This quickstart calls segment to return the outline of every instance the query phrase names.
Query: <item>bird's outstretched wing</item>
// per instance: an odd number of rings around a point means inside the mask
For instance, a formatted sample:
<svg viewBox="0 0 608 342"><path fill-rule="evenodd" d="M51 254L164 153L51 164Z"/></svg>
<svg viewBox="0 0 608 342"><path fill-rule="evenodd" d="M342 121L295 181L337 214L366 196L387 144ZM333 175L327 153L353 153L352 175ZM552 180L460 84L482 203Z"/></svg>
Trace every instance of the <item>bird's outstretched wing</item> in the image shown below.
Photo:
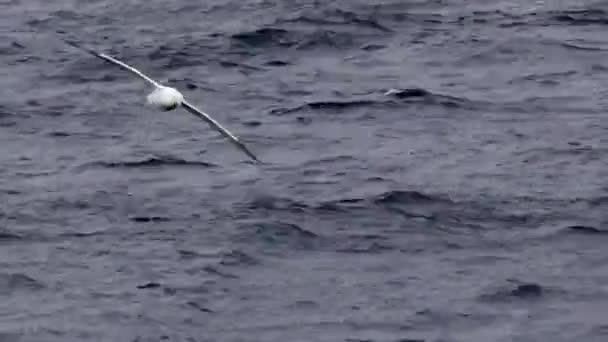
<svg viewBox="0 0 608 342"><path fill-rule="evenodd" d="M210 126L221 133L225 137L231 141L234 145L246 154L252 159L256 162L260 162L258 158L235 136L222 126L210 116L204 112L195 107L191 104L186 101L182 101L182 105L187 111L200 118L207 122Z"/></svg>
<svg viewBox="0 0 608 342"><path fill-rule="evenodd" d="M84 51L94 56L102 59L110 63L118 66L135 74L148 82L157 88L161 87L161 85L135 68L128 65L112 57L105 54L101 53L95 51L84 47L72 41L69 41L63 38L60 38L67 44Z"/></svg>
<svg viewBox="0 0 608 342"><path fill-rule="evenodd" d="M207 122L210 126L221 133L225 137L231 141L234 145L246 154L252 159L257 162L259 162L258 158L236 137L207 114L192 105L184 100L181 104L187 111ZM74 47L84 51L94 56L102 59L110 63L118 66L137 75L158 88L162 87L159 83L153 80L136 69L108 55L94 51L95 50L88 49L74 42L61 38L64 42Z"/></svg>

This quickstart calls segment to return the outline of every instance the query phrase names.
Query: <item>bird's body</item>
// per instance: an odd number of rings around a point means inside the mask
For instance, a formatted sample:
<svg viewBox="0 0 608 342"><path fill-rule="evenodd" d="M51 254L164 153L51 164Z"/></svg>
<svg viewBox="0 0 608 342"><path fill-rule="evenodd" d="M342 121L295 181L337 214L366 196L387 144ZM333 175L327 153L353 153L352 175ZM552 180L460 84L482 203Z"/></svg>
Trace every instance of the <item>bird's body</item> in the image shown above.
<svg viewBox="0 0 608 342"><path fill-rule="evenodd" d="M180 106L192 114L207 122L209 125L231 141L234 145L255 161L259 162L256 156L250 152L248 148L235 136L217 122L210 116L192 105L185 100L183 95L175 88L164 86L145 75L138 70L110 56L83 47L73 42L64 39L64 42L79 49L83 50L95 56L120 67L138 76L154 86L154 90L147 96L148 103L164 111L170 111L175 109Z"/></svg>
<svg viewBox="0 0 608 342"><path fill-rule="evenodd" d="M180 106L184 100L184 96L180 92L174 88L163 86L161 86L156 88L147 96L147 100L149 104L159 108L162 110L167 111L173 110Z"/></svg>

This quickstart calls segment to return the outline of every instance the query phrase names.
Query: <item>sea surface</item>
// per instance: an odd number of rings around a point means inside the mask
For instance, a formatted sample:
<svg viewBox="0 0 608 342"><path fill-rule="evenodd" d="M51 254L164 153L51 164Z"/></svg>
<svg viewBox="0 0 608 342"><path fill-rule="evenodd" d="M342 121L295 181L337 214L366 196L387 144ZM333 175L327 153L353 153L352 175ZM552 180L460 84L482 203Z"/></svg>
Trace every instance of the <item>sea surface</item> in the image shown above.
<svg viewBox="0 0 608 342"><path fill-rule="evenodd" d="M608 1L356 0L173 0L0 0L0 341L51 342L91 341L350 342L605 342L608 335ZM256 165L209 126L180 108L166 113L146 105L145 97L152 89L139 78L62 42L61 36L123 60L156 79L181 90L191 103L202 108L242 139L264 163Z"/></svg>

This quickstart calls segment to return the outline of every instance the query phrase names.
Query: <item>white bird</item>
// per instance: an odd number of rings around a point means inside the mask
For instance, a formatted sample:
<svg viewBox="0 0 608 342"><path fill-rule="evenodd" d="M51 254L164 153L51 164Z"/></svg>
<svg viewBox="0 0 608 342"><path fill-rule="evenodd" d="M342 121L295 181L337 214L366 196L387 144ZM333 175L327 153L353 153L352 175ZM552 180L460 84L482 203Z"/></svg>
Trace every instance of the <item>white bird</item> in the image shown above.
<svg viewBox="0 0 608 342"><path fill-rule="evenodd" d="M257 162L259 162L258 158L234 135L216 121L209 115L195 107L184 99L184 96L175 88L164 86L148 77L138 70L108 55L85 48L74 42L63 39L61 40L74 47L89 53L110 63L118 66L135 74L154 86L155 89L147 96L148 103L159 108L164 111L168 111L176 109L180 105L189 112L207 122L210 126L218 131L252 159Z"/></svg>

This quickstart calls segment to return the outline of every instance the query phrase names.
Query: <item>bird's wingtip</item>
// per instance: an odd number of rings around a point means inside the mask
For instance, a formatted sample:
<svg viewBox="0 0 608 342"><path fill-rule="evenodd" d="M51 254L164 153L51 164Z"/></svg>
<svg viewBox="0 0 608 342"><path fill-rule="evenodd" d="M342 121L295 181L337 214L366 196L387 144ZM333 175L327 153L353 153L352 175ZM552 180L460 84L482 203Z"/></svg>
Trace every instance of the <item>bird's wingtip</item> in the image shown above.
<svg viewBox="0 0 608 342"><path fill-rule="evenodd" d="M83 46L71 39L61 36L57 37L62 40L66 44L85 52L86 52L95 56L99 57L99 54L93 50L87 48Z"/></svg>
<svg viewBox="0 0 608 342"><path fill-rule="evenodd" d="M262 164L262 161L255 155L241 142L237 140L238 147L254 162L254 164Z"/></svg>
<svg viewBox="0 0 608 342"><path fill-rule="evenodd" d="M266 163L256 157L251 157L247 162L253 165L260 166L265 165Z"/></svg>

